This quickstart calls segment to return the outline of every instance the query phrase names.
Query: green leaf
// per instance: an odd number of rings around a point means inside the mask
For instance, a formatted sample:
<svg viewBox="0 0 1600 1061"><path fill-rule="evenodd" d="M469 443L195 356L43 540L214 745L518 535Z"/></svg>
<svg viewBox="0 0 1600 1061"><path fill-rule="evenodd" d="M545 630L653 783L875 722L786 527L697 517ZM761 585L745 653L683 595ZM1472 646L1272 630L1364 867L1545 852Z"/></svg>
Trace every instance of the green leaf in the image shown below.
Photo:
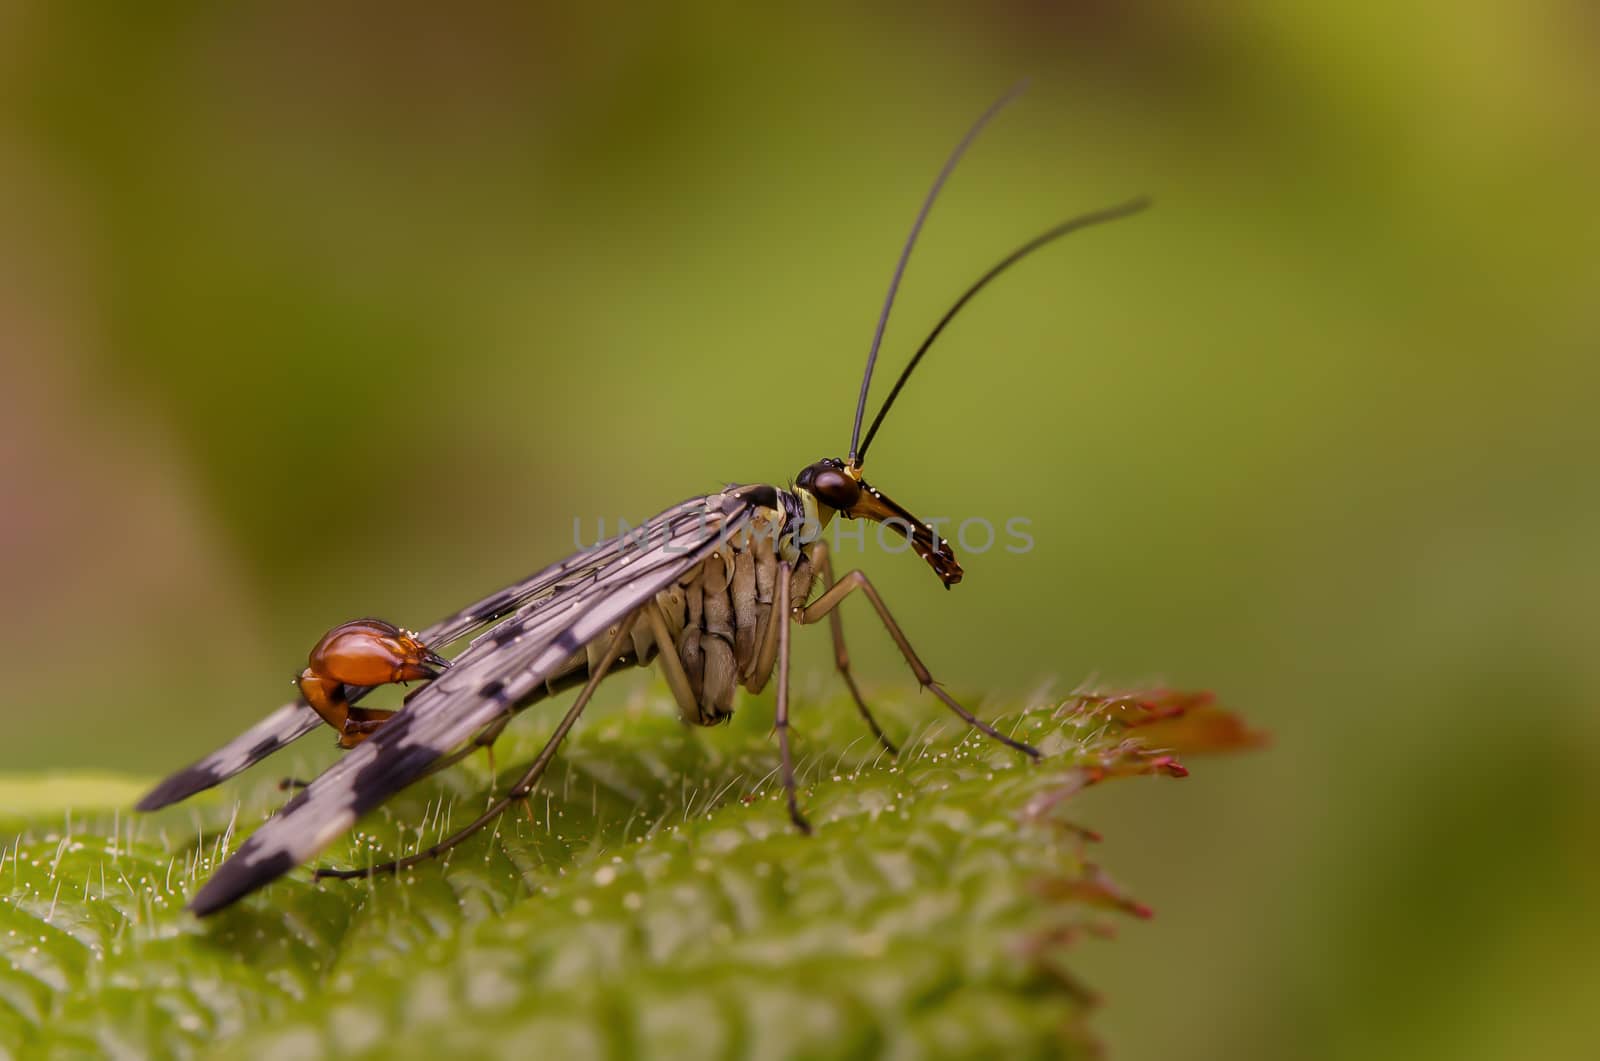
<svg viewBox="0 0 1600 1061"><path fill-rule="evenodd" d="M1090 834L1064 818L1065 799L1088 784L1123 775L1184 775L1174 753L1248 746L1254 737L1205 697L1160 693L1139 697L1076 697L996 719L997 726L1039 745L1049 756L1038 766L964 728L930 700L878 707L891 733L910 734L897 758L875 746L849 702L805 706L795 731L804 806L817 830L807 838L789 827L776 777L776 751L757 704L723 731L688 730L656 699L581 724L530 803L447 855L387 879L312 882L303 870L204 922L182 912L187 896L283 797L271 786L241 798L212 796L152 817L119 811L139 786L108 777L0 781L7 845L0 859L0 1041L27 1057L98 1053L257 1056L429 1056L444 1050L573 1058L646 1056L712 1058L1061 1056L1091 1053L1088 993L1067 973L1067 945L1104 916L1147 914L1086 857ZM327 853L324 864L365 866L430 844L480 811L492 787L481 761L432 778L392 801ZM543 734L507 735L496 749L503 766L531 758Z"/></svg>

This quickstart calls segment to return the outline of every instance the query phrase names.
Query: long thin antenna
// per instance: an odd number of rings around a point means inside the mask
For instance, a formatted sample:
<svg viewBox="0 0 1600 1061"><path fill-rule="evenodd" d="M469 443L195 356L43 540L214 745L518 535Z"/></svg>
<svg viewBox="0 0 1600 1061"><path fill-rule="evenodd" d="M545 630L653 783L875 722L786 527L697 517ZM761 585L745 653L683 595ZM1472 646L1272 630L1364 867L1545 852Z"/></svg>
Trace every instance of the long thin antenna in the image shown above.
<svg viewBox="0 0 1600 1061"><path fill-rule="evenodd" d="M1059 224L1019 247L989 269L961 295L939 321L915 353L897 380L869 428L865 438L854 458L858 463L863 460L887 413L916 367L937 338L965 305L1002 272L1034 251L1069 233L1098 224L1122 218L1143 210L1151 204L1150 198L1141 196L1121 204L1075 217Z"/></svg>
<svg viewBox="0 0 1600 1061"><path fill-rule="evenodd" d="M970 144L995 115L1028 87L1029 81L1025 79L1012 87L986 110L969 129L948 157L921 206L899 257L878 319L869 351L854 420L848 461L853 465L859 463L857 451L873 371L890 312L910 255L921 228L943 185Z"/></svg>

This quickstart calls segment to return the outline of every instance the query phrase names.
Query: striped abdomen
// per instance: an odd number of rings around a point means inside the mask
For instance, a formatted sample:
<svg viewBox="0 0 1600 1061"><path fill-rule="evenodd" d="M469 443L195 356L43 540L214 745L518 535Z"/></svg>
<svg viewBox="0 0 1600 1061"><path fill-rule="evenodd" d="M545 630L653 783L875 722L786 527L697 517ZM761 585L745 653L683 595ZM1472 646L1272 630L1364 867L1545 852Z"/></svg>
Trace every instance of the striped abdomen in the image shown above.
<svg viewBox="0 0 1600 1061"><path fill-rule="evenodd" d="M762 689L770 676L777 632L772 620L779 566L774 541L775 510L763 509L747 530L738 534L716 553L685 571L672 587L657 594L647 607L656 609L673 643L671 648L683 672L693 703L678 703L683 720L700 725L715 725L731 717L735 695L741 686L754 693ZM545 683L545 696L579 684L598 666L614 629L570 657ZM651 624L642 618L632 626L630 643L613 664L658 663L659 647ZM809 558L802 552L791 575L791 601L802 602L808 598L815 578ZM518 706L524 708L546 697L539 695Z"/></svg>

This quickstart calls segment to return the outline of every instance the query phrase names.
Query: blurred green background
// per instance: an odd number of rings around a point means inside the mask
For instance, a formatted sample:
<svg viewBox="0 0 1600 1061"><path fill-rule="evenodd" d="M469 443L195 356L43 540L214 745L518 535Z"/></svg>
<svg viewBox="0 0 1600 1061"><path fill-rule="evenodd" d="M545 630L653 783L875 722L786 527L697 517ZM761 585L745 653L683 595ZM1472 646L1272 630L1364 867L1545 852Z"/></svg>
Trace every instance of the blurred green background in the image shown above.
<svg viewBox="0 0 1600 1061"><path fill-rule="evenodd" d="M1013 245L1066 215L1149 191L1155 213L1069 239L1006 278L952 327L873 448L870 476L919 514L1032 520L1033 553L969 556L967 581L948 595L912 557L864 559L938 676L998 701L1085 679L1211 688L1275 735L1268 753L1199 764L1189 781L1094 791L1078 814L1107 835L1102 861L1159 916L1081 950L1077 966L1107 1001L1097 1023L1118 1058L1591 1057L1600 877L1599 429L1600 11L1582 0L1374 5L1089 3L743 9L388 5L6 5L0 16L0 626L7 650L0 771L99 766L150 775L195 757L283 700L309 645L331 623L369 613L417 626L570 550L574 517L640 517L725 481L779 481L846 446L861 360L897 246L945 152L987 101L1024 73L1035 87L987 133L949 186L909 272L883 363L893 370L966 280ZM864 608L848 608L854 651L871 686L910 681ZM801 689L832 689L823 634L806 644Z"/></svg>

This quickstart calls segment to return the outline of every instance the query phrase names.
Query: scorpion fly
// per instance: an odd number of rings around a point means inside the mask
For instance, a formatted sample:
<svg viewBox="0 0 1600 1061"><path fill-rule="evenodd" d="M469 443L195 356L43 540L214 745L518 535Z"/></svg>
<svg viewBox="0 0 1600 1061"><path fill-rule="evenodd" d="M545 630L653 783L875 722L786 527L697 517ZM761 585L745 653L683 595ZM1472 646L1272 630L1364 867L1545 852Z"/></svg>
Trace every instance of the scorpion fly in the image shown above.
<svg viewBox="0 0 1600 1061"><path fill-rule="evenodd" d="M838 607L853 592L865 596L920 683L968 726L1034 760L1041 752L977 718L936 683L866 574L856 569L836 579L822 530L833 518L880 522L898 532L948 589L964 575L946 540L863 476L864 459L890 408L934 342L967 303L1013 263L1071 232L1138 212L1149 204L1143 197L1063 221L1001 258L964 291L916 350L863 434L864 413L885 327L912 249L938 194L973 139L1020 90L1019 85L990 106L955 145L923 201L895 265L869 347L846 457L821 459L801 470L791 486L736 485L675 505L634 530L554 564L416 633L370 618L338 625L318 642L297 681L300 695L218 750L158 784L137 806L149 812L215 785L325 724L332 727L345 754L290 799L217 870L189 904L198 915L215 912L316 856L362 816L414 781L492 745L514 714L570 688L580 689L544 747L519 778L476 819L425 851L366 869L316 869L316 878L352 878L397 871L450 849L529 795L603 679L618 666L658 664L684 721L707 726L730 718L739 688L758 693L776 673L775 732L789 817L802 833L810 828L798 805L788 725L791 629L828 620L838 669L866 726L891 754L896 747L876 722L850 670ZM361 708L358 702L376 686L423 681L395 712ZM450 659L439 653L471 634L477 634Z"/></svg>

